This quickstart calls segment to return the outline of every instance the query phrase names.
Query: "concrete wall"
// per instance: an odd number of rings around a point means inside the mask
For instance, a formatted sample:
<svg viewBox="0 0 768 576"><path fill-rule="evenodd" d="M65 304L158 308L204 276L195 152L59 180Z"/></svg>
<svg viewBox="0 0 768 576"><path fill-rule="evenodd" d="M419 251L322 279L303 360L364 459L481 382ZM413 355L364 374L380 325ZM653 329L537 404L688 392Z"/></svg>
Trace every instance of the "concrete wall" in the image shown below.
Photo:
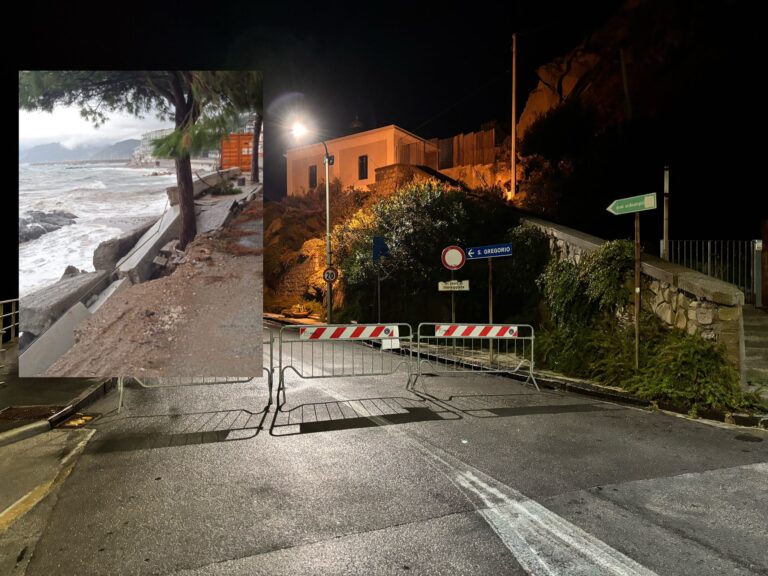
<svg viewBox="0 0 768 576"><path fill-rule="evenodd" d="M19 377L32 377L41 375L75 344L74 330L86 319L90 318L91 314L82 303L78 302L68 310L43 334L32 343L19 357Z"/></svg>
<svg viewBox="0 0 768 576"><path fill-rule="evenodd" d="M240 168L235 167L224 170L202 173L198 176L193 172L193 197L196 198L211 187L216 186L223 181L235 178L241 174ZM177 186L171 186L166 189L170 205L175 207L179 203Z"/></svg>
<svg viewBox="0 0 768 576"><path fill-rule="evenodd" d="M641 271L641 305L653 313L669 326L673 326L690 334L699 334L703 339L722 343L728 356L742 376L742 384L745 383L745 352L742 310L744 303L744 293L735 286L679 265L673 264L650 255L643 255ZM606 241L570 228L534 218L525 218L524 222L539 228L550 237L552 254L578 263L582 257Z"/></svg>

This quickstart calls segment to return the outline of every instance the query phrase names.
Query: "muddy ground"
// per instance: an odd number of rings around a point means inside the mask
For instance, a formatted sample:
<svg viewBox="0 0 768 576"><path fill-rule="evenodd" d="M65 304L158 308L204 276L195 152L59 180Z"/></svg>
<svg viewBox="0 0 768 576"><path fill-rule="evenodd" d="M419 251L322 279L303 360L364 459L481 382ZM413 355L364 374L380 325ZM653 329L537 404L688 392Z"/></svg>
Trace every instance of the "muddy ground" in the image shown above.
<svg viewBox="0 0 768 576"><path fill-rule="evenodd" d="M136 376L148 379L186 377L245 377L260 376L262 372L262 213L260 200L253 203L231 224L216 233L198 237L187 247L185 259L171 275L130 287L116 294L76 331L77 344L47 370L45 376L88 377Z"/></svg>

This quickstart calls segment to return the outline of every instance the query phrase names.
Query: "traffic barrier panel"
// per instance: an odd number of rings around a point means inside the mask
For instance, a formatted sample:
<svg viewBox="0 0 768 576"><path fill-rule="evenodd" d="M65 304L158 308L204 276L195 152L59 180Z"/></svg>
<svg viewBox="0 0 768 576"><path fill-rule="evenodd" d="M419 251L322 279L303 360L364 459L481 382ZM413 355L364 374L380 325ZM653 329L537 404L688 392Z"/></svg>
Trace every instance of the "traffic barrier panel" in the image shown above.
<svg viewBox="0 0 768 576"><path fill-rule="evenodd" d="M425 373L423 367L430 364L434 373L444 375L473 373L505 373L512 374L527 373L526 383L530 380L539 389L534 373L534 327L524 324L466 324L444 323L420 323L417 330L417 378Z"/></svg>
<svg viewBox="0 0 768 576"><path fill-rule="evenodd" d="M365 325L347 324L305 326L293 325L281 327L278 344L279 366L277 397L277 410L285 403L285 373L292 370L302 379L341 377L380 376L394 374L405 365L409 380L412 373L410 358L411 354L412 330L409 324L377 324ZM408 350L406 355L394 354L387 351L402 349ZM284 397L280 403L280 391Z"/></svg>

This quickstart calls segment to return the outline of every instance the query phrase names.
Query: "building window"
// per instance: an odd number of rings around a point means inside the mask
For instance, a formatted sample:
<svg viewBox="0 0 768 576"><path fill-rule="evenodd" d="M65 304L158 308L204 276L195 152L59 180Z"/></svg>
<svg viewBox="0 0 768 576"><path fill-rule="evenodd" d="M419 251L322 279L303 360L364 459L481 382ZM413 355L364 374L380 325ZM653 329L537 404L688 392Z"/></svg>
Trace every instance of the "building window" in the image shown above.
<svg viewBox="0 0 768 576"><path fill-rule="evenodd" d="M317 165L309 165L309 189L313 189L317 187Z"/></svg>
<svg viewBox="0 0 768 576"><path fill-rule="evenodd" d="M368 179L368 158L367 154L362 156L359 156L358 161L358 180L364 180Z"/></svg>

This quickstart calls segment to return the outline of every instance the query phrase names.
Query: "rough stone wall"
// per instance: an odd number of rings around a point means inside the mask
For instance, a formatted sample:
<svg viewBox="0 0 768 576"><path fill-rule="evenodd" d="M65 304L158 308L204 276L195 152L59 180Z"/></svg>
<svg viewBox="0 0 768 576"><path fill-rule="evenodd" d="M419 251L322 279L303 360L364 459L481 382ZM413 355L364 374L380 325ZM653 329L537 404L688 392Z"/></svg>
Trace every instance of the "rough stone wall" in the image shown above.
<svg viewBox="0 0 768 576"><path fill-rule="evenodd" d="M469 188L490 187L496 185L509 187L511 179L511 172L508 163L500 165L496 164L483 164L463 166L442 169L440 172L453 179L463 181Z"/></svg>
<svg viewBox="0 0 768 576"><path fill-rule="evenodd" d="M311 239L304 243L298 255L298 261L283 276L276 294L300 298L306 295L313 296L316 289L325 290L325 284L322 278L324 267L324 256L325 242L320 239Z"/></svg>
<svg viewBox="0 0 768 576"><path fill-rule="evenodd" d="M659 259L653 256L643 255L641 282L641 305L661 319L667 325L724 345L727 355L742 376L742 384L745 384L745 354L742 311L745 296L738 288L695 271ZM538 227L550 236L550 251L555 257L579 263L585 255L601 245L604 240L569 228L534 218L525 218L525 223Z"/></svg>
<svg viewBox="0 0 768 576"><path fill-rule="evenodd" d="M371 185L369 188L379 195L387 195L391 194L396 190L410 183L416 183L429 180L440 175L439 173L431 174L423 170L418 166L402 164L394 164L375 169L375 184Z"/></svg>
<svg viewBox="0 0 768 576"><path fill-rule="evenodd" d="M641 302L644 307L653 312L668 325L685 331L689 334L697 334L706 340L723 343L728 355L733 361L737 368L741 370L743 363L743 322L741 304L729 305L708 300L682 290L673 283L658 280L643 274L642 279Z"/></svg>

